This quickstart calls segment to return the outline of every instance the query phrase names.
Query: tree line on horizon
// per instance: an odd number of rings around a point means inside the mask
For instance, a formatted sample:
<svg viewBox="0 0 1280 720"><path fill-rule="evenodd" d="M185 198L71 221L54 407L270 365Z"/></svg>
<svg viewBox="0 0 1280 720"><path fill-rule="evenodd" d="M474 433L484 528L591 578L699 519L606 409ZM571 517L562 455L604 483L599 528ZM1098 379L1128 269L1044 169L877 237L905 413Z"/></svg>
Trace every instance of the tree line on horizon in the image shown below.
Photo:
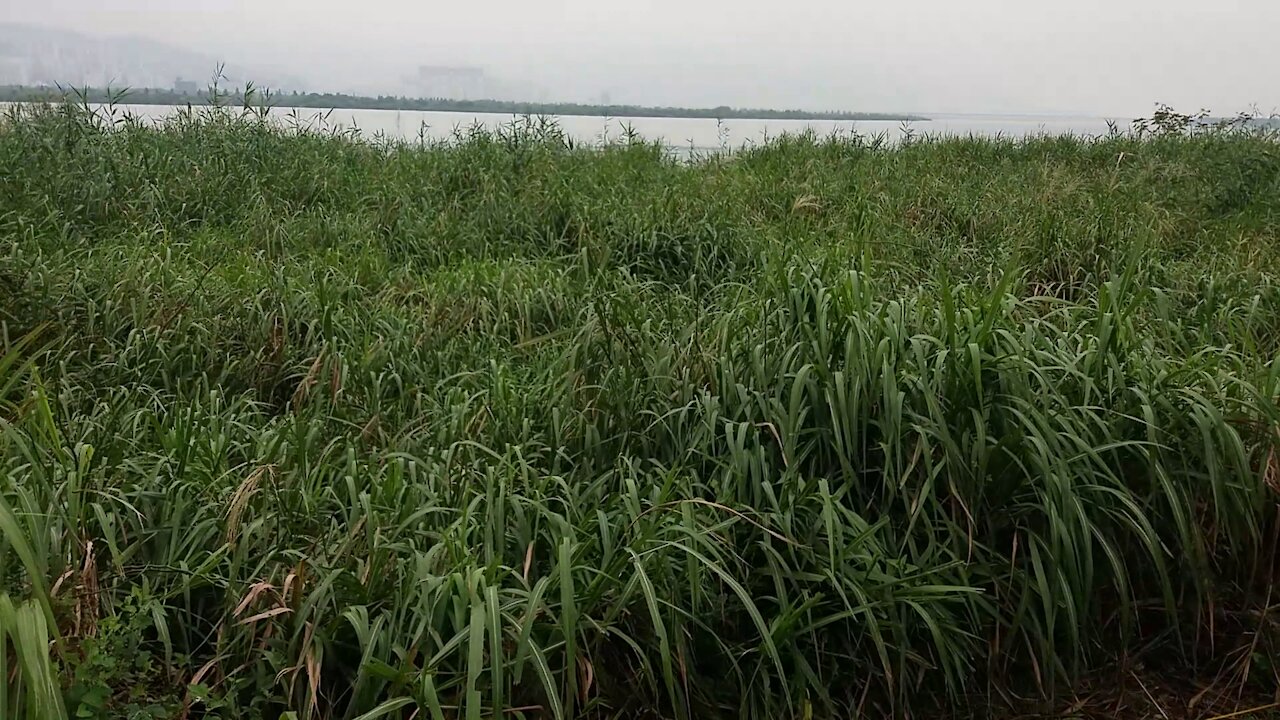
<svg viewBox="0 0 1280 720"><path fill-rule="evenodd" d="M234 91L211 91L187 92L174 89L154 88L115 89L91 87L74 89L52 86L0 85L0 102L58 102L74 100L92 103L127 103L149 105L207 105L216 103L239 104L248 103L322 109L361 109L493 113L497 114L728 119L836 120L841 121L875 120L900 121L928 119L920 116L898 113L746 108L723 106L700 108L622 104L594 104L563 102L528 102L487 99L467 100L444 98L415 98L388 95L362 96L339 93Z"/></svg>

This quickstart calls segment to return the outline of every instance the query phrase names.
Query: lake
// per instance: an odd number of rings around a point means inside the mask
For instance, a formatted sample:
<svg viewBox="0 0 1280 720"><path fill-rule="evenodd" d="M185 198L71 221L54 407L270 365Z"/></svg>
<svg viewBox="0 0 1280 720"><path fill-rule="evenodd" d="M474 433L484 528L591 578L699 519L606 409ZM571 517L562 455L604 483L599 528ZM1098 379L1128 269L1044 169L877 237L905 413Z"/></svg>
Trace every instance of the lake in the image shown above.
<svg viewBox="0 0 1280 720"><path fill-rule="evenodd" d="M968 115L930 115L931 120L906 123L895 121L767 120L736 119L720 121L697 118L611 118L580 116L560 116L556 118L567 135L582 143L597 143L620 137L628 125L645 139L660 140L672 148L702 151L743 146L783 134L811 130L820 135L855 131L865 135L883 134L891 140L901 139L904 133L1020 137L1039 135L1104 135L1109 131L1106 117ZM401 139L415 139L422 133L431 138L446 138L456 129L477 124L492 128L511 122L513 116L505 114L346 109L322 112L312 108L271 108L271 114L287 122L291 116L302 123L357 129L366 137L384 136ZM161 119L177 111L176 106L120 105L116 108L143 117ZM1129 119L1115 118L1122 130L1128 128Z"/></svg>

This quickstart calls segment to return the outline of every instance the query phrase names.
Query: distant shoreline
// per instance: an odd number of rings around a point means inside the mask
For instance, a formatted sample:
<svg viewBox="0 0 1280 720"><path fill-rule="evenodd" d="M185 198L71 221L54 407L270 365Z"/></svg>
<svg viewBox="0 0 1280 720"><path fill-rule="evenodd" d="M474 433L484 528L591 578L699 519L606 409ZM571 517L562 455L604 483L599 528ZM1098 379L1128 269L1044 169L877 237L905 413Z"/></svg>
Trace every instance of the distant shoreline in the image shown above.
<svg viewBox="0 0 1280 720"><path fill-rule="evenodd" d="M440 98L413 98L390 96L366 96L326 93L280 93L250 98L274 106L309 108L488 113L498 114L609 117L648 117L710 119L875 121L925 121L927 117L905 113L787 110L727 107L697 108L602 104L524 102L491 100L459 100ZM113 102L140 105L210 105L208 92L184 92L166 89L142 88L123 90L110 90L103 88L78 88L73 91L56 87L11 85L0 87L0 102L60 102L71 99L97 103ZM243 93L236 91L219 98L228 104L237 105L244 103Z"/></svg>

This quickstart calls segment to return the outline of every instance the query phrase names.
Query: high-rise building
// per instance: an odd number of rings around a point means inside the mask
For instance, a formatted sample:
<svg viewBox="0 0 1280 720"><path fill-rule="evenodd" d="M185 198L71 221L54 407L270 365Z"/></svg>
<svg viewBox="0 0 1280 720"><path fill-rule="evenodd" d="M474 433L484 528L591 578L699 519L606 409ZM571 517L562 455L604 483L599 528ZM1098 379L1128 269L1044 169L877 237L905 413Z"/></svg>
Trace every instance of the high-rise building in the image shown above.
<svg viewBox="0 0 1280 720"><path fill-rule="evenodd" d="M0 55L0 85L18 85L31 84L31 77L30 61L24 57L8 55Z"/></svg>
<svg viewBox="0 0 1280 720"><path fill-rule="evenodd" d="M413 91L423 97L430 97L463 100L479 99L487 97L488 92L486 72L481 68L466 66L420 66L412 81Z"/></svg>

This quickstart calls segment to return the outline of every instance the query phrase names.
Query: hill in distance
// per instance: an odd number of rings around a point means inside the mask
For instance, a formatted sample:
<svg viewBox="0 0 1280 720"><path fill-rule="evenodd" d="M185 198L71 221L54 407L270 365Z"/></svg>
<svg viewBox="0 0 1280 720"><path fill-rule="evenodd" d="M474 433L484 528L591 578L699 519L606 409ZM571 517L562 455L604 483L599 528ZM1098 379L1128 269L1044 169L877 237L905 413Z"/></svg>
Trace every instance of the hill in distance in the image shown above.
<svg viewBox="0 0 1280 720"><path fill-rule="evenodd" d="M66 30L24 24L0 23L0 85L58 85L80 87L172 87L179 78L203 87L212 80L224 58L189 50L176 45L139 36L93 36ZM223 70L226 84L238 85L252 79L257 84L278 87L298 88L302 83L296 78L262 68L252 68L228 63Z"/></svg>

